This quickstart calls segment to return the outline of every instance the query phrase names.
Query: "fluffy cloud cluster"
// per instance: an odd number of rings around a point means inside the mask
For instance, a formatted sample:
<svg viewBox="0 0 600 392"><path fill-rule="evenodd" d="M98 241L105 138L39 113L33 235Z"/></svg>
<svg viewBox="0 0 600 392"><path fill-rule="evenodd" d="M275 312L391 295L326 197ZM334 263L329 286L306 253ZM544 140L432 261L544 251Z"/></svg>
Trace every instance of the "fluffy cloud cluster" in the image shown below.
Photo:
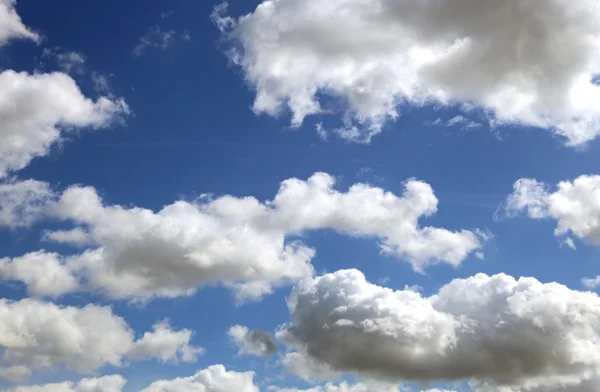
<svg viewBox="0 0 600 392"><path fill-rule="evenodd" d="M236 19L225 14L225 6L218 7L213 17L230 46L227 51L232 61L243 69L247 80L256 90L254 112L276 114L285 106L293 113L292 125L299 126L307 116L328 111L319 97L324 95L340 100L346 109L343 115L344 126L336 132L344 137L356 141L367 141L381 130L386 121L397 118L399 105L444 104L483 109L494 124L517 124L549 129L565 138L569 145L582 144L600 134L600 90L593 81L600 59L600 6L596 0L549 0L541 11L537 4L516 0L504 1L484 0L427 1L363 0L264 0L251 13Z"/></svg>
<svg viewBox="0 0 600 392"><path fill-rule="evenodd" d="M0 0L0 47L6 44L9 40L18 38L31 40L35 41L39 41L39 36L24 25L20 17L15 10L15 6L16 0Z"/></svg>
<svg viewBox="0 0 600 392"><path fill-rule="evenodd" d="M488 276L481 274L465 279L457 279L442 287L437 294L427 298L410 290L396 291L369 283L360 271L344 270L301 282L294 290L289 300L291 322L277 335L303 355L334 370L390 379L424 381L472 379L495 391L575 391L598 380L600 369L600 297L590 292L578 292L556 283L543 284L532 278L515 279L506 275Z"/></svg>
<svg viewBox="0 0 600 392"><path fill-rule="evenodd" d="M33 299L25 299L18 301L0 300L0 349L2 353L0 360L0 376L14 381L25 378L35 369L53 367L67 368L82 373L91 373L106 365L121 366L126 361L131 360L156 359L166 361L193 361L199 349L190 345L191 331L187 330L173 331L165 322L155 325L154 330L143 335L140 339L136 340L133 332L122 318L114 315L110 307L90 305L80 308L59 306L55 304Z"/></svg>
<svg viewBox="0 0 600 392"><path fill-rule="evenodd" d="M558 236L572 234L582 239L593 243L600 244L600 175L585 175L577 178L573 181L563 181L558 184L555 191L550 191L546 185L534 179L520 179L514 183L514 192L507 198L506 209L509 216L524 212L532 219L552 219L557 221L557 227L554 233Z"/></svg>
<svg viewBox="0 0 600 392"><path fill-rule="evenodd" d="M228 332L229 336L239 349L239 355L250 355L266 357L273 355L277 350L275 339L270 333L259 330L250 331L247 326L235 325L230 328Z"/></svg>
<svg viewBox="0 0 600 392"><path fill-rule="evenodd" d="M377 239L383 251L411 263L415 270L420 271L433 264L444 263L457 266L482 245L483 240L478 233L466 230L452 231L441 228L419 226L419 218L436 213L438 201L429 185L417 180L407 181L403 195L399 196L368 184L355 184L345 193L334 189L335 179L326 173L316 173L307 180L291 179L284 181L274 199L263 203L252 197L239 198L231 196L215 198L204 197L194 202L178 201L156 212L144 208L105 204L93 188L76 186L50 198L41 212L37 208L41 192L32 192L33 202L22 197L10 210L9 216L19 216L31 211L33 220L42 216L72 222L77 225L72 231L47 232L44 239L77 245L96 244L83 253L58 260L57 255L36 253L37 263L47 263L57 275L72 274L85 276L85 290L100 290L115 298L150 298L156 296L171 297L193 293L198 287L221 283L236 290L239 300L258 298L278 286L312 275L311 260L316 251L293 237L310 230L331 229L347 235ZM16 261L5 260L1 271L17 280L42 281L30 275L25 264L18 272ZM69 286L61 286L55 290L37 287L41 295L66 293ZM41 254L46 254L46 261L41 260ZM23 188L13 184L14 190Z"/></svg>
<svg viewBox="0 0 600 392"><path fill-rule="evenodd" d="M94 102L83 95L74 80L64 73L36 74L20 73L10 70L6 70L0 73L0 179L9 173L24 168L36 157L46 155L53 144L63 141L74 129L85 128L97 129L106 127L130 111L123 100L113 100L103 96Z"/></svg>
<svg viewBox="0 0 600 392"><path fill-rule="evenodd" d="M259 388L253 382L254 372L243 372L227 371L223 365L214 365L200 371L193 376L184 378L178 378L171 380L163 380L155 382L140 392L182 392L186 391L211 392L259 392Z"/></svg>
<svg viewBox="0 0 600 392"><path fill-rule="evenodd" d="M112 375L95 378L89 378L83 379L78 382L67 382L38 385L22 386L12 389L5 390L5 392L121 392L127 381L122 376L116 375Z"/></svg>

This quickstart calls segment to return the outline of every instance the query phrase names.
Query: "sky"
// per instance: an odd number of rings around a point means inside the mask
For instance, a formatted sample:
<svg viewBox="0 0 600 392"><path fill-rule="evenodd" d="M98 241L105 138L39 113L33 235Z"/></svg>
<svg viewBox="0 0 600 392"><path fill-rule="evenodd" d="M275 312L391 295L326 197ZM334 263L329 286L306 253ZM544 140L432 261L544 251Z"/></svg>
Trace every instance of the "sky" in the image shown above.
<svg viewBox="0 0 600 392"><path fill-rule="evenodd" d="M0 392L593 392L600 384L600 179L600 4L595 0L537 2L478 0L327 0L144 1L0 0Z"/></svg>

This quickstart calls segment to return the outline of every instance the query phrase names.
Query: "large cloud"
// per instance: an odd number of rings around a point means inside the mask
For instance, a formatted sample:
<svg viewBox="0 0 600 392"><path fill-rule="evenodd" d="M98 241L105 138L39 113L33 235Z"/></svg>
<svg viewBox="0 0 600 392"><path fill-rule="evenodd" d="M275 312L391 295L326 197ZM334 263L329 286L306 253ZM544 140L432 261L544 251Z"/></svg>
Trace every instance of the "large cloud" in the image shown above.
<svg viewBox="0 0 600 392"><path fill-rule="evenodd" d="M226 50L232 61L243 69L246 79L257 90L253 108L256 113L277 114L284 106L292 110L292 125L300 125L306 116L328 111L319 97L324 95L340 100L345 108L344 127L337 132L348 139L366 141L379 132L387 120L397 118L400 104L420 105L433 103L456 104L483 109L487 112L492 123L512 123L549 129L565 138L568 144L578 145L594 138L600 133L600 89L592 81L600 63L600 14L596 0L552 0L545 2L542 11L536 2L483 0L426 1L366 0L264 0L249 14L236 19L225 15L223 6L217 8L213 17L229 45Z"/></svg>
<svg viewBox="0 0 600 392"><path fill-rule="evenodd" d="M578 390L600 375L600 298L594 293L574 291L557 283L543 284L532 278L515 279L506 275L487 276L482 273L467 279L457 279L442 287L436 295L424 297L413 291L395 291L369 283L360 271L344 270L301 282L294 290L289 300L291 322L277 335L298 352L335 370L391 379L423 381L471 379L485 381L494 388L502 387L515 391Z"/></svg>
<svg viewBox="0 0 600 392"><path fill-rule="evenodd" d="M103 96L94 102L83 95L74 80L64 73L38 74L18 73L11 70L6 70L0 73L0 179L9 173L24 168L36 157L47 155L51 146L65 139L75 130L81 128L97 129L106 127L130 111L123 100L113 100Z"/></svg>
<svg viewBox="0 0 600 392"><path fill-rule="evenodd" d="M259 388L253 382L254 372L243 372L227 371L223 365L214 365L196 373L195 375L190 377L156 381L140 392L189 392L193 391L204 392L259 392Z"/></svg>
<svg viewBox="0 0 600 392"><path fill-rule="evenodd" d="M178 201L155 212L144 208L105 204L93 187L71 187L47 203L43 213L46 217L71 221L77 225L74 231L46 232L45 239L78 245L97 244L81 254L66 258L60 263L64 268L85 277L87 289L105 291L110 297L147 299L156 296L172 297L191 293L199 287L221 283L235 290L239 300L257 298L277 287L293 282L312 274L311 260L316 251L293 238L309 230L332 229L347 235L377 239L383 251L411 263L415 270L420 271L431 265L442 263L457 266L482 245L483 240L478 233L466 230L456 231L419 225L419 218L435 214L438 201L429 185L412 179L406 183L404 194L399 196L368 184L355 184L345 193L334 189L335 179L326 173L316 173L307 180L291 179L284 181L274 199L263 203L252 197L239 198L231 196L214 198L204 197L194 202ZM29 202L25 199L20 202L27 206ZM33 215L40 217L36 208Z"/></svg>
<svg viewBox="0 0 600 392"><path fill-rule="evenodd" d="M82 373L91 373L106 365L121 366L128 360L156 359L163 360L193 360L189 354L198 350L190 344L191 331L187 330L174 331L164 323L156 325L153 332L147 333L136 341L133 333L124 320L113 313L110 307L88 305L82 308L70 307L62 307L55 304L32 299L26 299L15 301L0 299L0 348L2 355L0 362L0 376L14 380L26 377L37 368L62 367Z"/></svg>
<svg viewBox="0 0 600 392"><path fill-rule="evenodd" d="M0 47L6 44L9 40L18 38L27 39L35 41L39 41L39 36L24 25L20 17L17 13L15 9L16 0L0 0Z"/></svg>
<svg viewBox="0 0 600 392"><path fill-rule="evenodd" d="M83 379L77 382L66 382L41 385L20 386L13 389L8 389L4 392L120 392L128 381L119 375L111 375L100 377Z"/></svg>

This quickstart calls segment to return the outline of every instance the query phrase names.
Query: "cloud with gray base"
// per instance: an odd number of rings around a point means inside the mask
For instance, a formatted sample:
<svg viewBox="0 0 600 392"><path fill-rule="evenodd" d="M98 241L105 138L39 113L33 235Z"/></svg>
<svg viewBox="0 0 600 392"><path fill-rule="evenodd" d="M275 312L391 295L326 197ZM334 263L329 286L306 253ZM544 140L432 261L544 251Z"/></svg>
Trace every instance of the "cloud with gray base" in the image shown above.
<svg viewBox="0 0 600 392"><path fill-rule="evenodd" d="M277 347L276 342L271 333L259 330L254 330L250 331L246 326L236 325L229 328L228 335L231 340L235 343L239 350L238 355L252 355L262 357L269 357L277 352Z"/></svg>
<svg viewBox="0 0 600 392"><path fill-rule="evenodd" d="M457 106L466 105L487 112L489 125L517 125L546 129L560 136L568 146L582 145L600 135L600 87L592 81L600 63L600 4L595 0L548 0L542 11L536 2L481 0L431 1L361 0L336 1L308 0L264 0L253 11L240 17L228 15L226 3L216 8L212 16L225 42L225 51L232 63L241 68L248 83L256 92L253 109L257 113L276 115L287 110L292 114L291 125L298 128L307 117L331 112L320 97L325 96L342 103L341 127L334 133L351 141L367 142L401 114L401 105L421 106L428 105Z"/></svg>
<svg viewBox="0 0 600 392"><path fill-rule="evenodd" d="M295 353L334 371L376 378L430 382L442 380L472 380L495 391L577 391L584 386L600 380L600 297L593 293L575 291L556 283L542 283L532 278L515 279L503 274L492 276L481 274L465 279L456 279L444 286L434 295L426 297L409 290L396 291L367 282L363 274L356 270L344 270L305 280L296 286L288 301L291 322L276 334Z"/></svg>

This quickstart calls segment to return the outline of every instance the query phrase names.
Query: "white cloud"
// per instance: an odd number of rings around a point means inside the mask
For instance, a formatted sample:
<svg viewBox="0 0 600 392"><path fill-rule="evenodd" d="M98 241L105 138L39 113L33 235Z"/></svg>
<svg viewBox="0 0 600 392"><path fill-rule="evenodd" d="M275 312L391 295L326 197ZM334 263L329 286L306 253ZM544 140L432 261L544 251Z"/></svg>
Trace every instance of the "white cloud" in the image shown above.
<svg viewBox="0 0 600 392"><path fill-rule="evenodd" d="M6 44L9 40L18 38L27 39L38 42L40 37L24 25L20 17L15 10L16 0L0 0L0 47Z"/></svg>
<svg viewBox="0 0 600 392"><path fill-rule="evenodd" d="M195 347L189 345L192 335L192 331L188 329L184 329L177 331L173 331L170 326L168 320L164 320L154 325L152 332L147 332L137 341L128 356L133 359L141 359L149 357L153 357L161 360L164 362L195 362L198 355L202 355L203 349Z"/></svg>
<svg viewBox="0 0 600 392"><path fill-rule="evenodd" d="M194 376L169 380L162 380L154 382L148 387L139 392L234 392L259 392L259 388L253 383L254 372L243 372L227 371L223 365L214 365L196 373Z"/></svg>
<svg viewBox="0 0 600 392"><path fill-rule="evenodd" d="M33 159L47 154L52 145L62 141L79 128L88 128L97 129L106 127L130 111L122 99L114 100L103 97L94 102L83 95L73 79L63 73L37 74L18 73L11 70L6 70L0 73L0 178L6 177L8 173L25 168Z"/></svg>
<svg viewBox="0 0 600 392"><path fill-rule="evenodd" d="M62 307L55 304L33 299L25 299L18 301L0 300L0 348L2 355L0 362L0 376L15 379L15 370L19 370L23 378L32 370L53 367L62 367L82 373L93 373L105 365L122 366L127 358L139 360L155 358L161 360L168 359L169 354L173 356L196 348L189 345L189 330L178 331L170 330L166 326L157 333L156 327L150 338L147 334L135 342L133 332L122 318L114 315L111 308L92 305L88 305L82 308L70 307ZM165 350L165 346L177 348L171 351ZM182 333L188 340L182 339ZM161 338L165 343L161 344Z"/></svg>
<svg viewBox="0 0 600 392"><path fill-rule="evenodd" d="M277 336L300 353L339 372L352 372L369 377L385 377L389 379L423 381L475 379L485 381L488 385L512 391L547 391L560 386L573 391L597 378L600 373L600 331L597 327L600 321L600 298L595 293L574 291L557 283L543 284L532 278L515 279L506 275L488 276L481 274L465 279L457 279L442 287L436 295L424 297L413 291L395 291L369 283L359 270L345 270L306 280L297 285L288 301L291 321Z"/></svg>
<svg viewBox="0 0 600 392"><path fill-rule="evenodd" d="M247 326L235 325L228 330L228 335L233 342L239 347L239 355L250 355L267 357L273 355L277 350L276 341L270 333L259 330L250 331Z"/></svg>
<svg viewBox="0 0 600 392"><path fill-rule="evenodd" d="M39 251L15 258L0 258L0 278L4 280L16 280L24 282L27 286L28 293L35 296L44 296L55 297L78 290L79 283L77 279L63 262L58 254Z"/></svg>
<svg viewBox="0 0 600 392"><path fill-rule="evenodd" d="M136 57L142 56L147 49L152 48L156 48L162 50L164 50L170 46L173 42L175 38L175 31L172 30L166 31L161 30L160 26L156 25L147 30L145 35L141 37L138 43L134 48L132 53Z"/></svg>
<svg viewBox="0 0 600 392"><path fill-rule="evenodd" d="M48 183L32 180L19 181L12 179L7 181L0 183L0 227L5 226L12 228L26 227L31 225L43 216L45 210L48 204L55 196ZM0 156L0 171L2 161Z"/></svg>
<svg viewBox="0 0 600 392"><path fill-rule="evenodd" d="M598 275L598 276L590 278L583 278L582 281L583 286L588 289L592 290L597 288L600 287L600 275Z"/></svg>
<svg viewBox="0 0 600 392"><path fill-rule="evenodd" d="M21 386L11 389L6 389L5 392L120 392L128 381L119 375L110 375L94 378L86 378L76 382L69 381L67 382L39 385Z"/></svg>
<svg viewBox="0 0 600 392"><path fill-rule="evenodd" d="M474 251L480 249L486 237L478 231L451 231L441 228L419 226L419 219L436 213L438 201L429 185L421 181L411 180L405 183L405 193L399 196L368 184L355 184L345 193L334 189L335 179L326 173L316 173L307 180L291 179L284 181L274 199L263 203L251 197L239 198L231 196L212 198L205 196L194 202L178 201L155 212L144 208L105 204L94 188L74 186L52 197L42 214L55 219L70 221L78 226L71 231L46 232L44 238L74 245L97 244L81 254L70 257L61 264L85 279L85 290L100 290L113 298L148 299L156 296L171 297L191 294L201 286L222 284L235 290L238 300L256 299L278 287L297 281L313 273L311 261L316 251L294 238L310 230L332 229L347 235L377 239L382 251L407 261L418 271L439 263L458 266Z"/></svg>
<svg viewBox="0 0 600 392"><path fill-rule="evenodd" d="M555 235L562 236L570 233L583 240L600 245L600 175L583 175L572 181L563 181L558 184L555 191L550 191L546 185L533 179L520 179L514 185L514 192L507 198L506 209L508 215L513 216L521 212L526 213L531 219L550 219L558 221L555 231Z"/></svg>
<svg viewBox="0 0 600 392"><path fill-rule="evenodd" d="M236 19L226 15L224 6L217 7L212 17L230 45L227 52L232 61L243 69L247 81L256 91L253 111L273 115L288 107L292 114L292 126L299 126L307 116L326 112L320 94L340 100L345 108L342 118L344 125L336 134L353 140L366 142L380 131L386 122L397 118L401 104L417 106L429 104L456 105L466 104L487 112L492 124L516 124L544 128L564 137L569 145L578 145L595 138L600 132L600 88L591 82L600 58L600 14L596 0L549 0L541 12L537 3L524 3L520 0L499 1L487 0L430 1L352 0L263 0L253 12Z"/></svg>

